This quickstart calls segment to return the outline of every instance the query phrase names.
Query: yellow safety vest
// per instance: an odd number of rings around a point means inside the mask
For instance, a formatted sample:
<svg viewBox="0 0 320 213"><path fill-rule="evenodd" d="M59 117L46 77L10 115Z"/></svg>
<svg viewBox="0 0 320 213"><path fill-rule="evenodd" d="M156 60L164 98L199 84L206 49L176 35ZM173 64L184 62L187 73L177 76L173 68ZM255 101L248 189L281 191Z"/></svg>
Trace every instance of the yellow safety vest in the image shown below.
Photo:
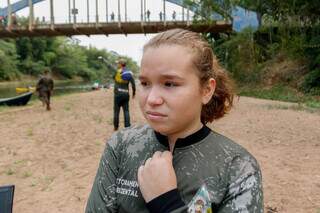
<svg viewBox="0 0 320 213"><path fill-rule="evenodd" d="M121 75L122 69L118 69L116 73L115 78L116 83L122 84L126 84L129 82L127 80L123 80Z"/></svg>

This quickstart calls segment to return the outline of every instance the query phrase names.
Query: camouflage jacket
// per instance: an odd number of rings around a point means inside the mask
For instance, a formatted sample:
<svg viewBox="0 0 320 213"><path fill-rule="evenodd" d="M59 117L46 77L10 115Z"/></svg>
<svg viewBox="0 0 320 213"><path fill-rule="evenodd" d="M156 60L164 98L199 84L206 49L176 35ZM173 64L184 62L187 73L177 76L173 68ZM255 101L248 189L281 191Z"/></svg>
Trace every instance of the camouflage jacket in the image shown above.
<svg viewBox="0 0 320 213"><path fill-rule="evenodd" d="M194 210L199 208L195 206L199 197L211 205L204 212L217 212L221 213L240 212L263 212L263 199L261 173L257 162L252 155L239 145L227 138L215 132L204 126L201 130L183 139L178 139L173 154L173 166L176 172L179 194L186 205L173 212L198 212ZM115 133L107 143L103 154L100 163L87 204L86 213L97 212L120 212L122 213L149 212L142 196L139 190L139 186L137 180L137 169L156 151L161 151L168 150L168 144L166 137L154 132L150 126L131 127Z"/></svg>
<svg viewBox="0 0 320 213"><path fill-rule="evenodd" d="M37 83L36 87L36 91L43 91L47 92L48 91L52 91L54 87L54 83L51 77L46 76L42 76L38 82Z"/></svg>

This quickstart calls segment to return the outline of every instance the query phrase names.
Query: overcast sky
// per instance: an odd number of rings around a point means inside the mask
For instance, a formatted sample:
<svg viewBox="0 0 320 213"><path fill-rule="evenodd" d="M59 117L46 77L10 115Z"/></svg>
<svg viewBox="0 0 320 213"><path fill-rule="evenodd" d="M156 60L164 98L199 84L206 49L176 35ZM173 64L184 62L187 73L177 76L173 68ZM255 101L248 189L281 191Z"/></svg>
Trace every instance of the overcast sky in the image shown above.
<svg viewBox="0 0 320 213"><path fill-rule="evenodd" d="M118 52L119 54L129 56L139 63L142 55L142 46L154 35L150 34L145 35L141 34L127 35L109 35L108 37L104 35L97 35L88 37L86 36L73 36L80 40L80 45L84 45L86 46L91 45L100 49L104 48L110 51L111 50ZM55 23L63 23L68 22L69 18L68 13L68 0L53 0L54 4ZM129 21L136 21L140 20L141 14L141 0L127 0L127 15ZM149 9L151 13L150 19L159 19L159 13L163 8L163 0L146 0L146 9ZM35 17L43 18L44 16L47 21L50 17L49 0L45 0L45 1L35 4L34 9ZM87 22L87 0L75 0L76 7L79 12L77 19L78 22ZM179 6L166 2L166 9L167 17L171 19L171 15L174 10L177 12L177 18L181 18L182 10ZM106 0L98 0L98 6L99 20L102 22L106 20ZM95 4L96 0L89 0L89 5L90 21L93 22L95 21L96 8ZM113 11L117 17L118 0L108 0L109 21L110 19L110 13ZM122 20L124 18L125 10L125 0L120 0ZM20 16L28 16L29 12L29 8L25 8L16 14ZM7 7L7 0L0 0L0 7ZM16 2L19 0L11 0L11 4ZM73 7L73 0L71 0L71 7Z"/></svg>

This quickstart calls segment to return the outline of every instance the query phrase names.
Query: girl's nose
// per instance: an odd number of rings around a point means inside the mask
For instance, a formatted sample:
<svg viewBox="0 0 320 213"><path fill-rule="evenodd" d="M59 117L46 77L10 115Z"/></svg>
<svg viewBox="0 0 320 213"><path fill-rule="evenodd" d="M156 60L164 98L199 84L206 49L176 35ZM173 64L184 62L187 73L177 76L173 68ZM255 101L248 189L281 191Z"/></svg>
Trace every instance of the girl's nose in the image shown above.
<svg viewBox="0 0 320 213"><path fill-rule="evenodd" d="M163 99L159 91L159 89L155 88L155 87L151 89L148 95L147 100L147 104L149 104L151 106L161 105L163 103Z"/></svg>

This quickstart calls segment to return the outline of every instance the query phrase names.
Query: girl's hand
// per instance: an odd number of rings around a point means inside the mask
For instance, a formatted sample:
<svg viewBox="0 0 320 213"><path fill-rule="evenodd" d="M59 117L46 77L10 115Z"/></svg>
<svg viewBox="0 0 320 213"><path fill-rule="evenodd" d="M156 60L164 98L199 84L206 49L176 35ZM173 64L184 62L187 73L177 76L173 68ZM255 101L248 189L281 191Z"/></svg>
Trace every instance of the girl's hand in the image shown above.
<svg viewBox="0 0 320 213"><path fill-rule="evenodd" d="M171 152L167 151L162 152L156 151L154 155L145 162L145 164L140 166L138 170L138 181L141 192L144 198L147 203L153 199L173 189L177 188L177 180L175 172L172 163L172 156Z"/></svg>

